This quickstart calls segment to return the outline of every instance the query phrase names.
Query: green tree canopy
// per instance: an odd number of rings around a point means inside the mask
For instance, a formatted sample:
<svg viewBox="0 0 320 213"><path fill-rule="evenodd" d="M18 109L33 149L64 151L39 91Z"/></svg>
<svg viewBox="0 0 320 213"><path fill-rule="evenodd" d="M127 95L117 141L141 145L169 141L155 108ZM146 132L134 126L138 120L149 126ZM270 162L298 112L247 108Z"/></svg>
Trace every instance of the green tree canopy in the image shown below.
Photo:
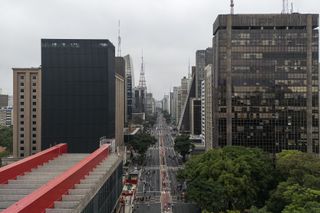
<svg viewBox="0 0 320 213"><path fill-rule="evenodd" d="M194 148L194 145L193 145L191 140L189 139L189 135L180 135L175 138L174 148L175 150L176 151L182 155L184 161L187 154L190 153L190 149Z"/></svg>
<svg viewBox="0 0 320 213"><path fill-rule="evenodd" d="M0 146L5 147L7 152L11 153L12 151L12 145L13 141L12 143L13 138L12 133L13 135L12 131L12 127L0 127Z"/></svg>
<svg viewBox="0 0 320 213"><path fill-rule="evenodd" d="M316 156L298 151L291 151L284 151L278 154L277 153L276 166L279 182L280 182L275 190L271 192L271 196L267 203L267 209L272 212L277 213L288 213L294 212L298 213L311 212L320 212L320 160Z"/></svg>
<svg viewBox="0 0 320 213"><path fill-rule="evenodd" d="M225 212L228 210L240 210L249 209L252 205L263 206L265 200L268 195L268 191L274 184L274 169L270 157L261 150L242 147L233 147L230 146L220 149L211 150L203 154L193 157L186 163L185 168L178 173L178 178L187 182L187 197L197 203L201 208L211 212Z"/></svg>
<svg viewBox="0 0 320 213"><path fill-rule="evenodd" d="M145 155L146 152L149 146L155 144L156 140L154 137L148 134L144 133L140 134L139 134L134 137L132 141L131 139L128 143L129 147L131 147L133 150L141 155Z"/></svg>

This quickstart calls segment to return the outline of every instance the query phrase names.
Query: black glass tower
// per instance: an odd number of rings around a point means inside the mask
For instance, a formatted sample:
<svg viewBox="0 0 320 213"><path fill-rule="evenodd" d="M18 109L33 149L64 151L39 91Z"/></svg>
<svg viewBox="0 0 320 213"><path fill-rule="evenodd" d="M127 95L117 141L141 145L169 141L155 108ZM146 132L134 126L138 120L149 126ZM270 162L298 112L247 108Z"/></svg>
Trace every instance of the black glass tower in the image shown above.
<svg viewBox="0 0 320 213"><path fill-rule="evenodd" d="M68 39L41 39L42 80L42 133L41 137L43 150L55 144L62 143L67 143L70 152L81 152L86 153L91 152L99 147L99 138L103 136L110 138L115 138L115 49L112 43L107 40L90 40Z"/></svg>

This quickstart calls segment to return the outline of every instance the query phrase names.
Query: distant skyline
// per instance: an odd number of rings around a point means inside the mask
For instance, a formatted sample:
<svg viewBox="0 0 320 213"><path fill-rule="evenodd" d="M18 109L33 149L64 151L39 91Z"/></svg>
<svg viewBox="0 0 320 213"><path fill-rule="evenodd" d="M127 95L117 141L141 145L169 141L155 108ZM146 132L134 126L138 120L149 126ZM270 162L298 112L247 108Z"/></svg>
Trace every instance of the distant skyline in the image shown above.
<svg viewBox="0 0 320 213"><path fill-rule="evenodd" d="M76 1L68 0L42 1L38 0L18 1L2 0L0 10L0 27L1 31L0 50L0 87L4 93L12 95L12 67L40 67L41 59L40 38L109 39L117 49L118 20L121 20L122 56L128 54L132 55L135 74L135 84L138 85L141 60L141 51L143 50L148 91L153 93L156 99L161 99L164 94L168 94L172 87L180 84L180 79L188 74L188 61L190 57L191 67L195 62L195 50L204 49L212 45L212 25L218 14L225 14L230 12L230 1L206 0L112 0L93 0L89 1L81 0ZM282 0L235 0L235 13L280 13L282 9ZM289 0L289 8L290 2L294 2L294 11L302 13L320 13L320 0Z"/></svg>

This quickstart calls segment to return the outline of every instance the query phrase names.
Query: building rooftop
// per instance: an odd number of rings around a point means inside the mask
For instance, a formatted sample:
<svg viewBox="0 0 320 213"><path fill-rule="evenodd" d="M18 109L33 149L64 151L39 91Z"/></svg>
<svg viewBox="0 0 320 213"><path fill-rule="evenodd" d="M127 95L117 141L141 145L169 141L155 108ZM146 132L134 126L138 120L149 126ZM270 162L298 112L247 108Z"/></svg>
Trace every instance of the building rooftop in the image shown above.
<svg viewBox="0 0 320 213"><path fill-rule="evenodd" d="M19 212L23 210L34 209L40 208L38 212L56 213L72 212L75 210L79 211L83 210L97 191L105 182L115 168L121 161L120 157L114 153L109 153L109 145L104 145L94 152L90 154L73 154L67 153L66 144L60 144L46 150L4 167L0 168L0 209L3 213L10 212Z"/></svg>
<svg viewBox="0 0 320 213"><path fill-rule="evenodd" d="M213 34L214 36L219 29L225 29L227 25L227 17L232 15L232 27L239 29L246 29L249 27L261 27L273 29L274 28L293 27L297 28L298 27L305 27L307 24L307 16L311 15L312 19L312 24L313 28L318 27L319 14L309 14L291 13L293 14L233 14L235 15L226 14L218 15L213 25Z"/></svg>

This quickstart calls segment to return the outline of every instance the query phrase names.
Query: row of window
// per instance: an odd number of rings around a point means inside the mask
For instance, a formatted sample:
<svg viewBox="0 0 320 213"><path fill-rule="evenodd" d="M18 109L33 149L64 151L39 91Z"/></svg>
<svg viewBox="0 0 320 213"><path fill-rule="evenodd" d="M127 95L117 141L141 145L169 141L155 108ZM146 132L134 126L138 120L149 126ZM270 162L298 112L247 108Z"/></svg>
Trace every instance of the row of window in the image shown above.
<svg viewBox="0 0 320 213"><path fill-rule="evenodd" d="M32 75L32 80L36 80L37 78L37 76L36 75ZM20 75L20 79L22 80L26 78L25 77L24 75Z"/></svg>

